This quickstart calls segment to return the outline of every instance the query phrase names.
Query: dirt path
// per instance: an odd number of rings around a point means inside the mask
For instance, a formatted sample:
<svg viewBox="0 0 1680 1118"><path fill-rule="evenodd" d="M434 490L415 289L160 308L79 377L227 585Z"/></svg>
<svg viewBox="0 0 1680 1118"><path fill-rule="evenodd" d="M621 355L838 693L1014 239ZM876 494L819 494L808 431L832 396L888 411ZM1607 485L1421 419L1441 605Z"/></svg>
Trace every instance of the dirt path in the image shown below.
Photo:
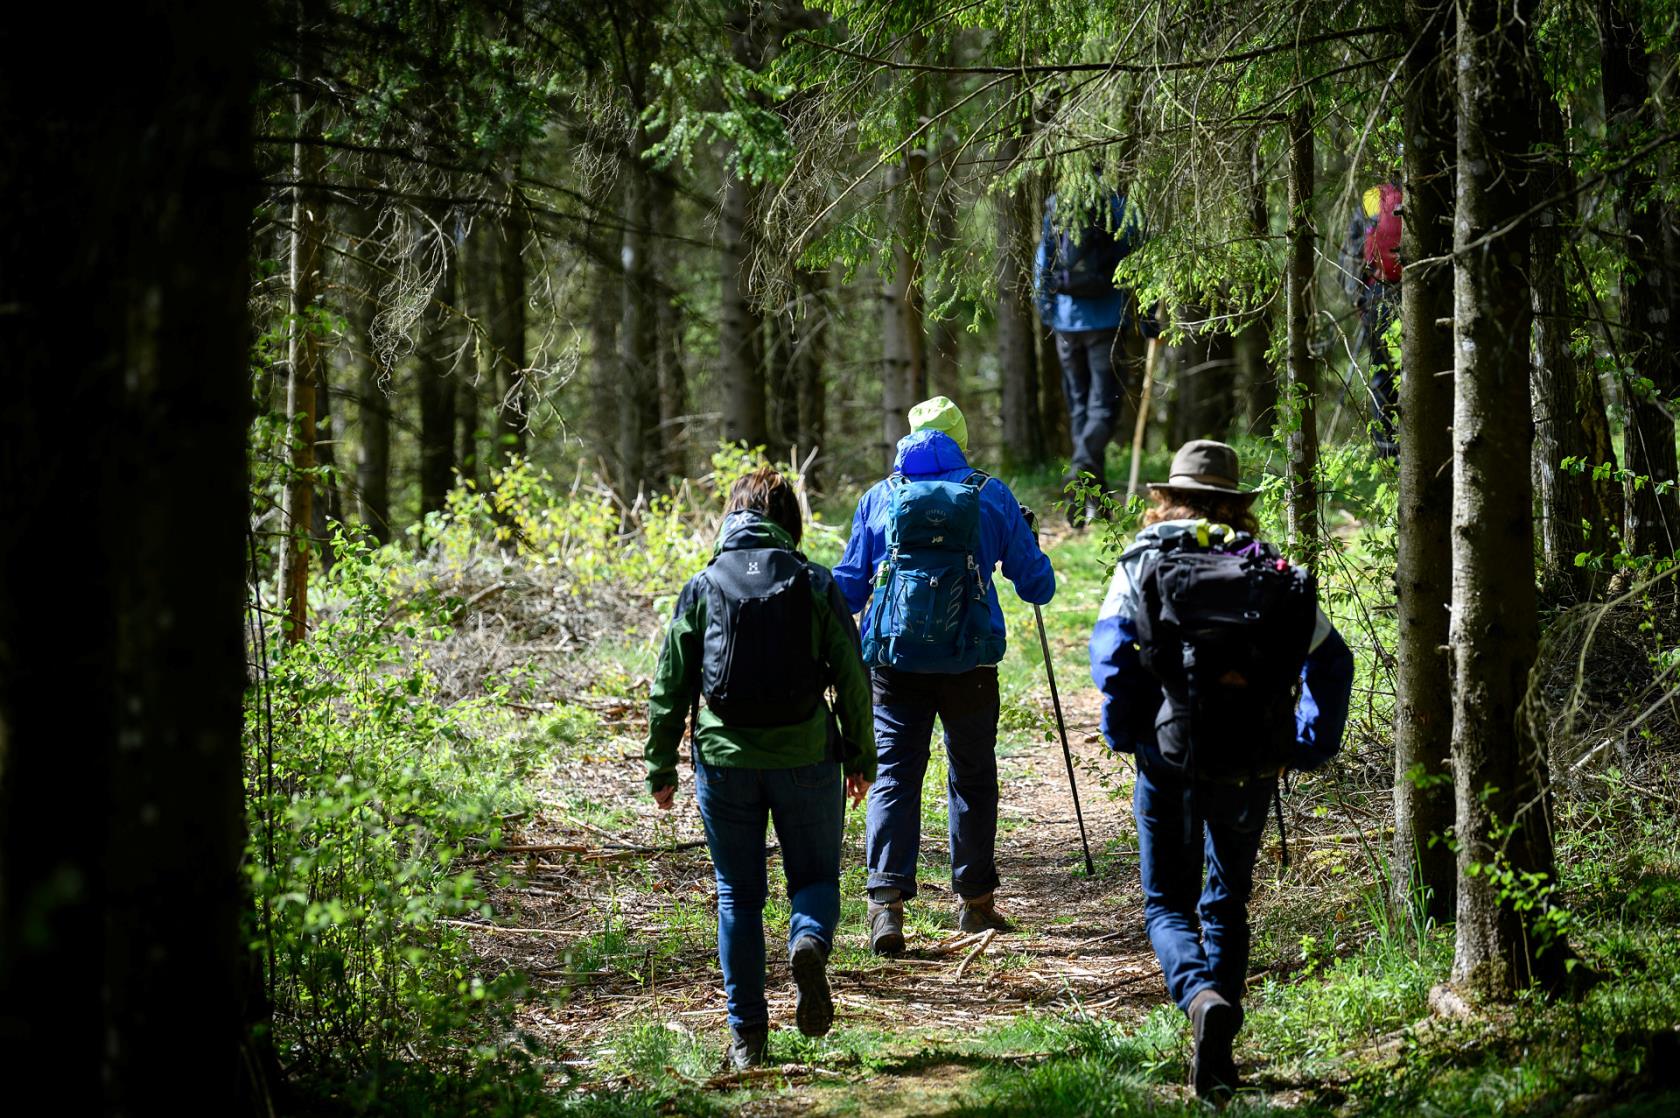
<svg viewBox="0 0 1680 1118"><path fill-rule="evenodd" d="M520 823L509 852L492 860L502 880L491 894L490 928L468 932L485 977L514 968L531 977L534 987L518 1021L588 1079L611 1075L614 1043L627 1029L651 1024L723 1046L724 999L715 954L715 894L688 771L683 771L677 811L661 816L641 793L640 722L633 705L602 703L609 735L597 751L571 755L542 772L538 791L545 808ZM1006 734L1000 749L1000 906L1019 927L982 944L954 931L954 902L943 874L926 870L904 957L881 961L868 953L863 921L861 819L848 823L846 899L831 970L839 1028L914 1036L922 1046L973 1034L1026 1013L1083 1009L1109 1017L1129 1017L1161 1002L1165 991L1142 929L1129 805L1094 778L1104 772L1112 789L1122 770L1097 741L1095 697L1085 687L1064 696L1098 878L1086 879L1059 744L1024 731ZM872 1079L872 1111L925 1111L930 1093L948 1097L973 1070L953 1063L914 1061ZM773 1026L791 1026L794 1000L784 965L772 950L768 988ZM924 864L946 858L946 836L932 823L924 829ZM795 1112L813 1104L784 1091L776 1097ZM780 875L773 855L770 868L773 899ZM767 921L773 942L779 932L774 910ZM1048 690L1030 697L1048 708ZM810 1074L821 1079L820 1054Z"/></svg>

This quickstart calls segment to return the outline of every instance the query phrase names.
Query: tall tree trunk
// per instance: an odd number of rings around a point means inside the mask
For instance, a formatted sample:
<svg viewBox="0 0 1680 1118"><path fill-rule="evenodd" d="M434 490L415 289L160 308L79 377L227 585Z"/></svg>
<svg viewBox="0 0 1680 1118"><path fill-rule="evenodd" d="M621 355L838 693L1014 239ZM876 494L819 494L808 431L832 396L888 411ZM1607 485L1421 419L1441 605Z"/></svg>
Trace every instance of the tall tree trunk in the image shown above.
<svg viewBox="0 0 1680 1118"><path fill-rule="evenodd" d="M389 491L390 456L390 402L387 394L392 373L383 353L373 338L372 321L378 308L370 300L359 315L360 337L365 350L358 363L358 413L360 425L357 478L362 523L379 543L387 543L391 538Z"/></svg>
<svg viewBox="0 0 1680 1118"><path fill-rule="evenodd" d="M586 435L590 450L602 466L608 481L618 476L616 436L618 355L618 332L621 313L621 303L617 269L603 264L595 269L588 319L590 386L590 411L593 421Z"/></svg>
<svg viewBox="0 0 1680 1118"><path fill-rule="evenodd" d="M925 342L926 396L943 395L962 405L961 374L961 350L962 332L953 314L946 308L928 324ZM947 166L941 175L940 186L934 197L931 225L930 252L932 259L939 260L956 249L957 235L957 202ZM938 274L930 274L924 283L937 303L944 300L936 284Z"/></svg>
<svg viewBox="0 0 1680 1118"><path fill-rule="evenodd" d="M914 404L915 377L913 339L920 331L920 316L911 314L911 298L915 288L912 262L908 247L897 240L911 235L914 203L905 166L897 163L888 170L887 191L896 215L891 273L882 277L881 296L882 412L881 447L885 468L891 469L897 441L908 432L907 410Z"/></svg>
<svg viewBox="0 0 1680 1118"><path fill-rule="evenodd" d="M1680 326L1675 312L1680 296L1673 278L1675 241L1666 205L1646 165L1634 165L1623 174L1617 201L1617 226L1627 230L1627 272L1622 283L1623 352L1636 379L1626 381L1627 424L1624 433L1625 467L1640 480L1628 484L1626 545L1631 554L1673 555L1680 540L1680 491L1675 484L1677 477L1674 424L1669 411L1680 382ZM1665 127L1652 103L1647 60L1638 18L1625 0L1599 0L1599 21L1602 34L1602 76L1608 141L1613 153L1622 155Z"/></svg>
<svg viewBox="0 0 1680 1118"><path fill-rule="evenodd" d="M686 477L688 473L688 437L685 418L689 412L689 390L682 343L683 315L671 286L672 278L678 274L677 254L670 242L663 242L655 250L659 280L656 313L657 345L656 372L658 398L658 472L663 480ZM670 189L656 191L654 211L655 228L668 230L676 226Z"/></svg>
<svg viewBox="0 0 1680 1118"><path fill-rule="evenodd" d="M320 476L312 503L311 534L321 547L323 571L330 573L336 562L336 556L331 537L331 525L344 523L342 480L339 470L337 448L341 441L342 423L335 418L332 406L329 371L330 365L325 353L317 354L313 395L316 411L316 433L315 456Z"/></svg>
<svg viewBox="0 0 1680 1118"><path fill-rule="evenodd" d="M1594 418L1603 423L1603 403L1594 381L1577 365L1570 340L1576 316L1571 306L1565 270L1565 225L1573 211L1568 203L1557 200L1536 214L1531 232L1534 326L1532 376L1536 408L1533 463L1540 518L1541 582L1547 599L1580 600L1592 596L1595 572L1591 566L1575 564L1575 556L1584 550L1602 554L1612 547L1611 522L1604 520L1589 475L1564 468L1560 463L1573 456L1593 463L1595 447L1587 434ZM1548 155L1539 168L1533 191L1543 197L1574 198L1574 179L1563 150L1565 139L1562 115L1549 87L1536 86L1536 115ZM1584 537L1583 522L1592 526Z"/></svg>
<svg viewBox="0 0 1680 1118"><path fill-rule="evenodd" d="M323 148L319 142L320 118L314 90L320 68L318 46L311 36L299 35L298 70L293 102L297 141L293 145L289 262L289 311L286 420L290 449L290 468L282 502L279 600L286 619L281 633L287 642L305 638L308 624L308 579L312 549L309 533L313 524L317 430L317 387L321 379L322 349L315 315L321 288L321 254L326 208L304 184L320 183L323 173Z"/></svg>
<svg viewBox="0 0 1680 1118"><path fill-rule="evenodd" d="M622 368L619 397L619 421L620 497L628 503L655 481L656 455L649 441L657 425L658 288L653 277L650 257L655 185L640 155L647 147L647 136L638 128L634 150L630 153L625 194L626 227L621 252L624 265L623 312L620 340Z"/></svg>
<svg viewBox="0 0 1680 1118"><path fill-rule="evenodd" d="M1397 910L1417 906L1438 923L1452 920L1456 903L1456 861L1447 839L1454 820L1450 757L1453 709L1448 646L1452 573L1450 524L1441 511L1451 507L1453 379L1450 335L1436 323L1452 314L1449 265L1421 263L1451 256L1454 164L1453 0L1407 0L1407 38L1413 45L1405 61L1403 114L1405 175L1402 258L1410 262L1402 272L1403 341L1400 420L1399 493L1396 575L1398 622L1395 727L1395 831L1391 881Z"/></svg>
<svg viewBox="0 0 1680 1118"><path fill-rule="evenodd" d="M1036 222L1029 188L1024 184L995 197L996 217L997 353L1001 386L1002 462L1014 469L1041 462L1046 455L1038 411L1037 324L1032 304L1032 263ZM1011 136L998 152L1003 166L1011 166L1019 154L1021 139Z"/></svg>
<svg viewBox="0 0 1680 1118"><path fill-rule="evenodd" d="M1072 448L1069 410L1053 331L1041 324L1036 327L1032 354L1036 369L1034 377L1039 386L1038 411L1045 453L1053 461L1068 462Z"/></svg>
<svg viewBox="0 0 1680 1118"><path fill-rule="evenodd" d="M479 388L470 375L458 377L458 391L456 406L459 447L457 454L458 468L462 482L478 486L482 480L479 450L480 423Z"/></svg>
<svg viewBox="0 0 1680 1118"><path fill-rule="evenodd" d="M417 348L417 374L420 402L420 516L443 509L456 469L456 386L452 370L460 355L452 311L457 297L458 265L453 241L443 244L444 270L437 287L433 292L422 320L423 336ZM446 214L437 223L441 228L447 224Z"/></svg>
<svg viewBox="0 0 1680 1118"><path fill-rule="evenodd" d="M765 444L767 428L761 320L750 299L747 274L750 263L748 220L751 187L737 175L731 175L726 185L720 225L722 240L721 267L722 302L719 329L720 368L723 384L723 433L725 440L752 446Z"/></svg>
<svg viewBox="0 0 1680 1118"><path fill-rule="evenodd" d="M523 251L530 236L522 199L516 192L496 224L498 234L493 249L496 265L495 304L489 325L497 399L494 447L491 462L499 468L510 454L522 457L526 454L530 402L526 371L528 363L526 334L527 280Z"/></svg>
<svg viewBox="0 0 1680 1118"><path fill-rule="evenodd" d="M1236 336L1236 357L1241 373L1247 429L1252 434L1267 435L1275 424L1278 389L1276 376L1267 359L1267 354L1271 344L1271 307L1267 305L1260 308ZM1259 135L1251 142L1247 204L1249 233L1264 245L1271 237L1271 221L1267 193L1267 181L1262 169Z"/></svg>
<svg viewBox="0 0 1680 1118"><path fill-rule="evenodd" d="M1318 441L1316 420L1317 372L1309 347L1310 305L1313 277L1314 236L1312 207L1314 190L1314 141L1309 103L1303 100L1292 114L1289 133L1290 153L1288 187L1289 229L1285 283L1287 334L1286 382L1291 422L1287 441L1290 479L1286 512L1288 545L1293 554L1312 560L1318 551Z"/></svg>
<svg viewBox="0 0 1680 1118"><path fill-rule="evenodd" d="M1454 310L1455 362L1452 617L1450 643L1456 671L1452 751L1455 781L1458 884L1454 982L1483 997L1508 998L1560 955L1544 934L1544 906L1520 911L1503 877L1554 879L1545 765L1522 707L1537 642L1530 479L1531 409L1528 354L1532 313L1527 229L1509 225L1529 204L1528 176L1522 165L1535 137L1529 83L1537 79L1527 37L1535 18L1535 0L1519 0L1514 12L1504 0L1460 0L1456 47L1458 143Z"/></svg>
<svg viewBox="0 0 1680 1118"><path fill-rule="evenodd" d="M792 328L793 351L791 361L798 401L797 443L802 457L826 448L827 429L825 372L831 311L828 298L828 273L801 269L796 276L799 298L799 309ZM819 456L804 480L809 487L820 483Z"/></svg>
<svg viewBox="0 0 1680 1118"><path fill-rule="evenodd" d="M7 372L7 403L0 413L0 780L0 1024L8 1065L50 1091L52 1111L68 1114L256 1114L243 996L247 989L241 741L246 665L242 618L247 579L250 233L254 182L250 134L259 10L242 3L186 3L101 9L98 36L89 36L86 10L44 5L11 10L7 30L15 44L78 43L81 68L8 65L0 73L0 199L13 219L0 228L0 367ZM72 541L51 538L70 498L85 531ZM66 823L67 794L86 808ZM65 437L66 407L72 408L77 437Z"/></svg>

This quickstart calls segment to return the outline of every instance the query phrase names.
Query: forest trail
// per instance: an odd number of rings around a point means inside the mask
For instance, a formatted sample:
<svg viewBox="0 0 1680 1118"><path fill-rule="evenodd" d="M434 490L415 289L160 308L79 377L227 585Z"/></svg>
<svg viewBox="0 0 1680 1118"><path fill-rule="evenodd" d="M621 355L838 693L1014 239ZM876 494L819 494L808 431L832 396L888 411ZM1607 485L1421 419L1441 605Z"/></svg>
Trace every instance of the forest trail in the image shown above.
<svg viewBox="0 0 1680 1118"><path fill-rule="evenodd" d="M753 1113L822 1113L821 1083L859 1075L855 1034L870 1035L869 1075L872 1113L929 1113L955 1104L978 1067L994 1057L964 1054L963 1043L1025 1015L1085 1011L1125 1021L1164 1002L1165 987L1143 931L1126 769L1100 744L1097 697L1074 667L1084 656L1069 632L1052 640L1097 878L1086 878L1064 763L1042 674L1006 709L1000 744L999 904L1017 930L985 940L958 934L948 876L941 765L930 767L924 810L921 893L909 907L906 953L890 961L869 954L864 921L862 811L849 808L843 859L843 913L831 964L837 1029L826 1042L806 1043L793 1032L793 987L779 950L787 920L777 857L772 848L767 926L773 1071L751 1078L788 1084L780 1093L751 1101ZM578 1085L605 1085L623 1076L623 1037L651 1026L715 1051L717 1059L696 1085L723 1090L743 1086L741 1077L722 1074L724 996L715 954L716 894L686 764L673 813L657 813L643 790L640 746L645 727L640 703L608 698L593 701L609 733L591 752L569 754L539 774L540 811L521 821L493 859L503 881L491 893L493 929L469 932L483 978L518 969L534 984L516 1022L579 1074ZM1037 635L1017 632L1011 657Z"/></svg>

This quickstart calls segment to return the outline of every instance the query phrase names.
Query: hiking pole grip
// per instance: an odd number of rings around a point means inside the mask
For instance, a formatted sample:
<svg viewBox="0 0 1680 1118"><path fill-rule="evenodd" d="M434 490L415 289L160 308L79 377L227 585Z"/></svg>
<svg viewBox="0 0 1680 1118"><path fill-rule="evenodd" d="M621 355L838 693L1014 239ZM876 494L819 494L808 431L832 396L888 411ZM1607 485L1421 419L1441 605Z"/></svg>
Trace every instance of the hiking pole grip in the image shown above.
<svg viewBox="0 0 1680 1118"><path fill-rule="evenodd" d="M1050 648L1040 606L1035 603L1033 607L1042 649L1055 714L1074 807L1079 830L1087 875L1094 878L1094 865L1090 851L1078 793L1073 763L1058 691L1055 680Z"/></svg>

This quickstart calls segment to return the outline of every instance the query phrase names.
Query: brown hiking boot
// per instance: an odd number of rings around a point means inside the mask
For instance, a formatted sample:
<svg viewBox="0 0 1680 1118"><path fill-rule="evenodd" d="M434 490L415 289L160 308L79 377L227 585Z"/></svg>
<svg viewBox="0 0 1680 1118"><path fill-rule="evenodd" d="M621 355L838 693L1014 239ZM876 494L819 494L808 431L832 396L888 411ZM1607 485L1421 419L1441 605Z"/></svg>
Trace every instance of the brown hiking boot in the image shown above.
<svg viewBox="0 0 1680 1118"><path fill-rule="evenodd" d="M993 892L976 897L962 899L959 911L958 927L961 932L970 934L991 930L999 932L1014 931L1014 926L999 913L995 906Z"/></svg>
<svg viewBox="0 0 1680 1118"><path fill-rule="evenodd" d="M877 955L897 955L904 950L905 943L903 927L904 920L903 903L901 899L882 905L872 900L868 907L871 950Z"/></svg>
<svg viewBox="0 0 1680 1118"><path fill-rule="evenodd" d="M1208 986L1196 994L1187 1011L1192 1026L1194 1047L1191 1069L1191 1082L1199 1098L1205 1099L1226 1097L1240 1086L1232 1049L1235 1037L1242 1024L1242 1013L1216 990Z"/></svg>

